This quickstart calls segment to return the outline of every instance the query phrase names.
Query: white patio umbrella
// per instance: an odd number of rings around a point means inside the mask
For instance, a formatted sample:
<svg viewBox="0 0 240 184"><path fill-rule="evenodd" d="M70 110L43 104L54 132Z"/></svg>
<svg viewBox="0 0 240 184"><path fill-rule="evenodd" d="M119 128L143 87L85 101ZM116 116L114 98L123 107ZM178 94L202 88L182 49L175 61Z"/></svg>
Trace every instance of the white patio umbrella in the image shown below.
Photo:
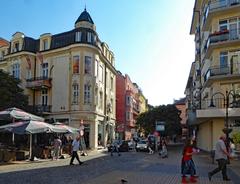
<svg viewBox="0 0 240 184"><path fill-rule="evenodd" d="M0 111L0 120L7 120L11 121L16 120L31 120L40 121L44 121L44 118L40 117L24 111L20 109L13 107L14 108L9 108L2 111Z"/></svg>
<svg viewBox="0 0 240 184"><path fill-rule="evenodd" d="M14 123L15 121L22 120L31 120L40 121L44 121L44 118L40 117L24 111L21 109L20 109L13 107L14 108L9 108L2 111L0 111L0 120L4 120L13 122ZM14 144L14 132L12 135L12 141Z"/></svg>
<svg viewBox="0 0 240 184"><path fill-rule="evenodd" d="M69 126L63 123L57 122L53 124L55 127L63 128L70 133L75 134L79 133L79 129Z"/></svg>
<svg viewBox="0 0 240 184"><path fill-rule="evenodd" d="M56 126L43 122L39 121L35 121L29 120L31 121L24 121L13 123L8 124L6 125L0 126L0 130L4 131L10 131L10 132L22 135L23 134L29 134L30 136L30 159L32 156L32 134L43 133L68 133L68 130L65 129L60 127L54 127Z"/></svg>

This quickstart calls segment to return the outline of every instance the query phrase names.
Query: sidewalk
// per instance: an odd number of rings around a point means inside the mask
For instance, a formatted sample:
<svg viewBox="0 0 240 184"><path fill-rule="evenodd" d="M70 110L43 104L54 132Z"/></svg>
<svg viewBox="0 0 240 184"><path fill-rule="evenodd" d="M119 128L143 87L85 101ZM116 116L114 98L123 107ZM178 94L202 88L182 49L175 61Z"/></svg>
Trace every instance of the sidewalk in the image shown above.
<svg viewBox="0 0 240 184"><path fill-rule="evenodd" d="M53 159L38 159L33 161L27 160L19 161L15 161L4 163L0 163L0 173L4 173L17 171L21 170L22 171L26 170L30 170L34 168L45 168L56 167L64 165L69 164L71 155L65 154L65 159L51 160ZM83 162L100 157L105 156L105 149L101 149L103 150L88 150L87 152L88 156L80 156L80 160L85 161Z"/></svg>
<svg viewBox="0 0 240 184"><path fill-rule="evenodd" d="M197 171L200 176L205 175L203 176L207 176L207 173L217 167L217 163L215 160L213 165L212 160L210 153L205 152L201 151L197 156L196 154L193 158L195 162L197 169ZM232 181L232 183L238 184L239 182L240 184L240 160L230 160L230 164L228 165L227 166L227 170L229 177ZM213 178L220 178L222 177L221 173L219 173L215 175L214 174Z"/></svg>

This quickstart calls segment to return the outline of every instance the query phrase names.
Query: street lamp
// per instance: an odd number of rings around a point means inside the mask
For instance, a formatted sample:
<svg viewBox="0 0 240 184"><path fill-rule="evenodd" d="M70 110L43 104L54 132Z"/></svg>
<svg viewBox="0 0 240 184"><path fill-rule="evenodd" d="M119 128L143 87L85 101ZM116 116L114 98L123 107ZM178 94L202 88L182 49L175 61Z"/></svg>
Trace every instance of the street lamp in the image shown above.
<svg viewBox="0 0 240 184"><path fill-rule="evenodd" d="M229 137L230 132L231 134L232 129L229 129L229 125L228 121L229 117L228 116L229 100L230 94L233 98L233 102L232 100L233 107L236 106L237 102L236 104L236 95L234 91L232 90L228 91L227 90L225 94L220 92L217 92L212 95L210 105L209 107L217 107L214 105L213 98L215 95L219 95L223 96L224 101L224 105L226 109L225 122L225 129L224 127L223 131L226 135L226 145L228 151L229 149L229 144L230 146Z"/></svg>

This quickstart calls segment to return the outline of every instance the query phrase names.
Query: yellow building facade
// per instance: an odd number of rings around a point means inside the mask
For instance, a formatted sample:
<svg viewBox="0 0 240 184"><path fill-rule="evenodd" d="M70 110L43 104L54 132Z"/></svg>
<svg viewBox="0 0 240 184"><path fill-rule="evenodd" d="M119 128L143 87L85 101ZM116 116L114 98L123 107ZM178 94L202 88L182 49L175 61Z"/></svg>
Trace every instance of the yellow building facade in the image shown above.
<svg viewBox="0 0 240 184"><path fill-rule="evenodd" d="M85 127L85 140L88 147L95 149L99 146L106 146L107 140L115 138L114 134L116 117L116 73L114 55L106 43L101 42L96 31L96 27L88 12L85 9L81 14L75 23L75 29L66 32L54 35L49 33L43 34L37 39L31 38L20 32L16 32L12 37L8 46L0 47L0 53L3 53L0 62L0 69L3 69L22 81L21 86L29 98L29 102L30 110L44 117L48 121L62 122L74 127L79 128L81 120Z"/></svg>
<svg viewBox="0 0 240 184"><path fill-rule="evenodd" d="M190 31L190 34L195 36L195 60L192 65L185 92L187 99L188 125L192 126L193 134L196 134L199 147L209 151L214 149L215 143L221 134L223 134L222 129L227 127L232 128L235 132L237 129L237 125L240 119L240 105L239 101L240 89L240 1L234 0L216 0L212 1L204 0L196 0L194 5L192 23ZM226 121L226 110L229 112L227 124ZM229 98L229 106L227 106L227 101Z"/></svg>
<svg viewBox="0 0 240 184"><path fill-rule="evenodd" d="M142 91L139 90L139 94L138 92L139 98L139 114L143 113L147 111L148 111L148 101L143 94Z"/></svg>

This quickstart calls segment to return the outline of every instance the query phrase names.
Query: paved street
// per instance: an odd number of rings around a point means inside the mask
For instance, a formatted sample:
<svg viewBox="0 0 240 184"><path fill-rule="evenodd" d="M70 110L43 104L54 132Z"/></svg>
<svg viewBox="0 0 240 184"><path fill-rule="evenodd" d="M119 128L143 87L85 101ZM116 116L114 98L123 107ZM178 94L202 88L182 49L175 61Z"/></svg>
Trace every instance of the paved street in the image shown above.
<svg viewBox="0 0 240 184"><path fill-rule="evenodd" d="M112 157L106 152L93 153L86 157L81 157L82 160L85 161L84 165L78 166L80 165L69 166L69 158L57 161L49 161L29 163L6 165L0 165L0 184L21 184L25 183L28 184L32 183L37 184L44 184L53 183L62 184L66 183L73 184L82 184L80 183L89 184L121 184L121 179L125 179L129 182L126 184L146 184L150 183L155 184L173 184L180 183L180 171L181 149L178 147L171 147L169 150L169 158L165 159L161 159L157 154L152 155L142 152L133 152L123 153L120 157L116 155ZM239 167L239 163L235 162L229 167L234 167L234 169L229 168L229 174L233 182L222 182L220 173L212 178L212 182L209 182L207 176L207 172L215 167L211 162L208 155L200 154L194 158L197 166L197 170L200 177L198 183L207 184L207 183L220 184L228 183L230 184L234 183L237 184L240 180L239 171L235 169Z"/></svg>

